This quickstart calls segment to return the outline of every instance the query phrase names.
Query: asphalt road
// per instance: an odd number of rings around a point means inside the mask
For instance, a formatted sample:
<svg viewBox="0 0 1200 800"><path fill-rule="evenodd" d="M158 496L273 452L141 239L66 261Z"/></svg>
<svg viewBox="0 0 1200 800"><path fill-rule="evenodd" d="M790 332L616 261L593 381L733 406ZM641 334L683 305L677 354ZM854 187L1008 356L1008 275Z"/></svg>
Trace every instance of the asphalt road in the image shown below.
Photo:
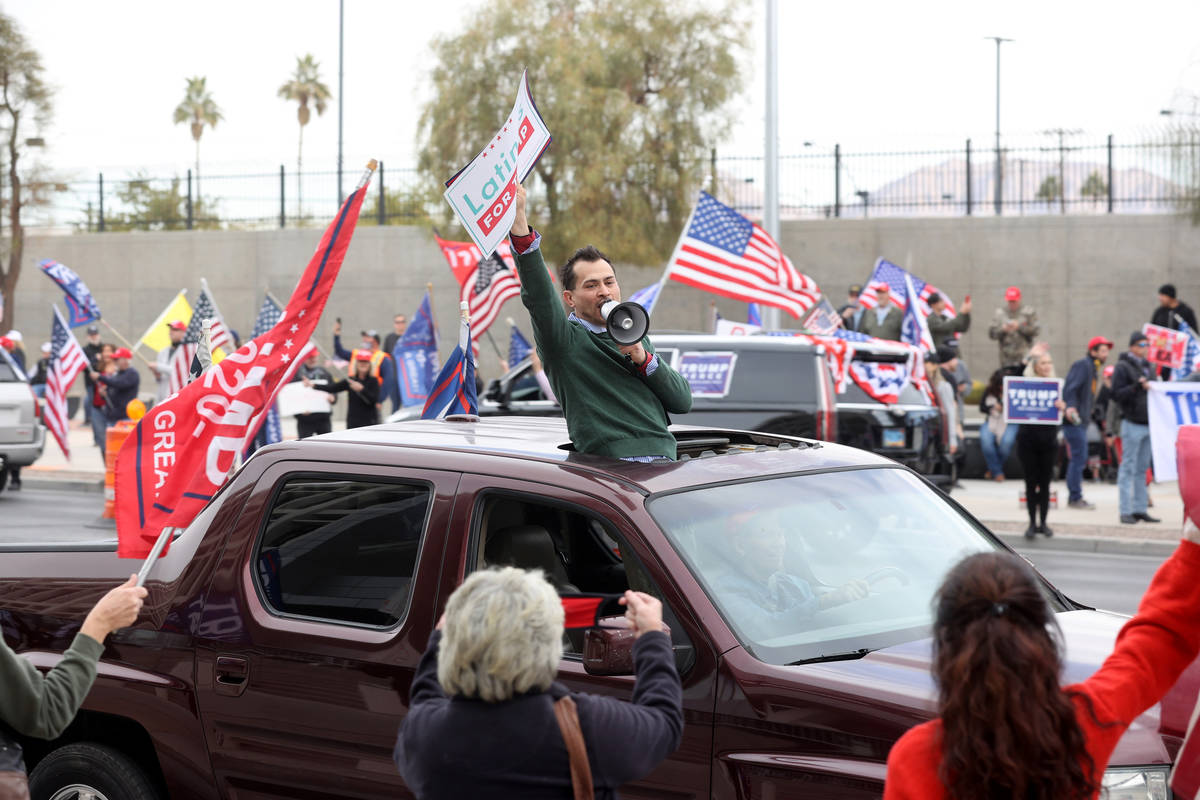
<svg viewBox="0 0 1200 800"><path fill-rule="evenodd" d="M1087 605L1132 615L1162 558L1042 550L1024 553L1047 578L1073 599ZM0 496L0 543L20 542L87 541L115 538L115 528L96 524L103 507L103 495L92 492L61 491L26 489L18 492L5 490Z"/></svg>
<svg viewBox="0 0 1200 800"><path fill-rule="evenodd" d="M115 538L115 526L96 523L104 507L104 497L100 492L58 491L25 488L19 491L12 491L7 488L0 495L0 543L39 542L77 542Z"/></svg>

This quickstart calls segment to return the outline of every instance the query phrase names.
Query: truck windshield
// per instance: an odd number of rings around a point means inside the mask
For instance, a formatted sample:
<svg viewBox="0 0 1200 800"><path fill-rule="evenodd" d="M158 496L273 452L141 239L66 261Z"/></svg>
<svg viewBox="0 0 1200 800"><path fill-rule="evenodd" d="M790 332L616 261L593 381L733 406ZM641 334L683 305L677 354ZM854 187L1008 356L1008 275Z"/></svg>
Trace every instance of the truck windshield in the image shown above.
<svg viewBox="0 0 1200 800"><path fill-rule="evenodd" d="M966 555L999 548L979 527L912 474L896 468L877 468L771 478L685 491L652 498L647 507L744 646L760 661L782 665L864 652L928 636L932 597L949 568Z"/></svg>

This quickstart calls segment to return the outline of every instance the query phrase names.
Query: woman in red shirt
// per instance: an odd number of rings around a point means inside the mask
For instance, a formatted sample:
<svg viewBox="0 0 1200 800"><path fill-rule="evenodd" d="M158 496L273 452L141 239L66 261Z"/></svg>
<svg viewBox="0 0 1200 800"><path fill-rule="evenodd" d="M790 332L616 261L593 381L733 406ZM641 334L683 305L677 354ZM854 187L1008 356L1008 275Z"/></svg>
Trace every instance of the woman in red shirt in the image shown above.
<svg viewBox="0 0 1200 800"><path fill-rule="evenodd" d="M1163 697L1200 652L1200 532L1195 523L1200 511L1200 455L1186 455L1180 437L1180 482L1186 513L1183 542L1157 572L1134 617L1120 630L1114 651L1094 675L1081 683L1060 688L1061 658L1057 625L1031 569L1017 556L999 553L977 554L961 561L948 575L935 600L933 673L939 687L939 717L907 731L889 753L884 800L952 798L970 800L1001 797L1028 800L1085 800L1099 795L1101 776L1120 737L1135 718ZM1183 462L1195 459L1191 475L1185 478Z"/></svg>

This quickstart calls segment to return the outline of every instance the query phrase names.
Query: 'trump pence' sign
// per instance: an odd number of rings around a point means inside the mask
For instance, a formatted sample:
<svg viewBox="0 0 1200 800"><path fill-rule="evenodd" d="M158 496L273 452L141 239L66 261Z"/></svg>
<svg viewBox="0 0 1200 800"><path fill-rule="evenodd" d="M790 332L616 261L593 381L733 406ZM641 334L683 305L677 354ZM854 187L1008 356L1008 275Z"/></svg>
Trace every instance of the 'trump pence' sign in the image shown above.
<svg viewBox="0 0 1200 800"><path fill-rule="evenodd" d="M515 219L515 191L517 182L523 182L539 158L551 143L552 138L537 109L529 89L527 71L522 76L515 104L507 120L473 160L446 182L445 198L485 258L491 255L508 234Z"/></svg>
<svg viewBox="0 0 1200 800"><path fill-rule="evenodd" d="M1003 383L1005 423L1058 425L1062 423L1062 412L1056 405L1061 395L1062 380L1057 378L1024 377L1006 376Z"/></svg>
<svg viewBox="0 0 1200 800"><path fill-rule="evenodd" d="M1179 427L1187 425L1200 425L1200 383L1190 382L1168 382L1154 381L1148 385L1148 414L1155 480L1159 482L1177 480L1176 449Z"/></svg>

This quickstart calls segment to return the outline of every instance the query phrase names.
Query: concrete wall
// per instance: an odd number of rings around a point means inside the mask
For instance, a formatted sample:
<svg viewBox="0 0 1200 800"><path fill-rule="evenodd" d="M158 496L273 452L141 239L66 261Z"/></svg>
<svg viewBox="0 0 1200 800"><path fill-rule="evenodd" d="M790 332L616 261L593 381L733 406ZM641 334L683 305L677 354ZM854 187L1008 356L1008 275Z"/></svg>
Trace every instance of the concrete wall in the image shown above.
<svg viewBox="0 0 1200 800"><path fill-rule="evenodd" d="M976 306L973 327L962 343L974 376L984 379L997 362L996 348L985 331L1007 285L1018 284L1037 311L1061 374L1095 333L1108 335L1123 349L1129 333L1149 319L1160 283L1175 282L1185 302L1200 304L1200 229L1171 216L1113 216L1073 217L835 220L783 223L783 249L840 304L848 284L865 282L876 256L885 256L948 292L957 304L970 292ZM61 300L61 292L35 267L38 260L52 257L76 269L92 289L108 322L131 339L137 339L181 287L194 297L205 277L227 322L246 337L266 288L285 302L323 232L315 228L257 232L197 232L85 234L29 238L14 318L32 356L49 333L50 303ZM359 227L321 323L320 345L329 348L332 321L340 315L352 340L362 327L388 333L395 311L412 316L427 282L432 282L444 358L455 345L458 288L432 237L421 228L398 227ZM656 311L653 328L707 330L712 299L726 318L745 320L746 305L669 283ZM659 269L620 267L618 272L625 295L658 279ZM498 357L485 336L481 344L480 372L486 379L498 374ZM528 316L515 299L503 309L529 335ZM500 351L508 353L508 329L501 319L491 331ZM143 388L149 391L154 382L144 373ZM564 254L548 254L556 262Z"/></svg>

